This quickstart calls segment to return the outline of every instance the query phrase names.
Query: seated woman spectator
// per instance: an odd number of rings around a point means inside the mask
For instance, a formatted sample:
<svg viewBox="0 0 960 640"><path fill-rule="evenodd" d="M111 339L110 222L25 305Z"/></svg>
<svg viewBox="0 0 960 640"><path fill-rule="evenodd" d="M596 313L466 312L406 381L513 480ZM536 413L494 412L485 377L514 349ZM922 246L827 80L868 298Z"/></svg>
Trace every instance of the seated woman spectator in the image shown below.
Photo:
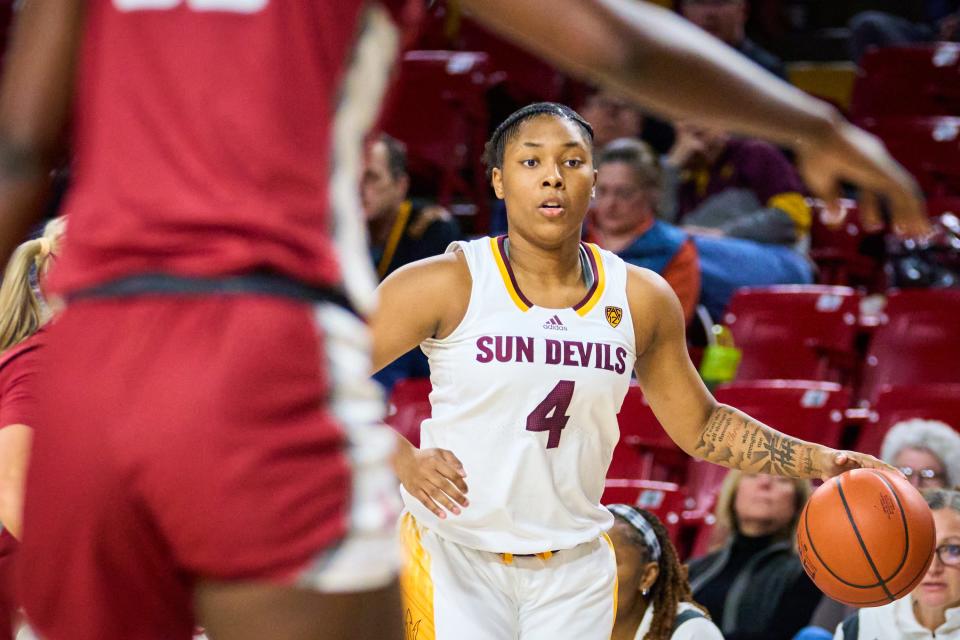
<svg viewBox="0 0 960 640"><path fill-rule="evenodd" d="M745 239L707 235L695 235L657 218L662 182L660 164L647 145L637 139L620 139L605 147L598 155L598 177L590 229L591 238L629 263L656 271L665 278L677 294L688 320L692 317L697 304L702 304L714 318L719 318L733 293L738 287L811 282L812 274L806 260L789 247L763 244Z"/></svg>
<svg viewBox="0 0 960 640"><path fill-rule="evenodd" d="M881 456L883 460L900 469L911 483L920 489L933 488L952 488L960 484L960 435L945 423L931 420L914 419L897 423L886 434L881 449Z"/></svg>
<svg viewBox="0 0 960 640"><path fill-rule="evenodd" d="M879 607L862 609L837 627L835 640L918 640L932 638L939 640L960 640L960 493L942 489L924 490L924 496L933 513L936 535L936 553L926 575L913 592L895 602Z"/></svg>
<svg viewBox="0 0 960 640"><path fill-rule="evenodd" d="M648 511L623 504L614 504L607 507L615 517L614 525L609 532L617 558L618 590L617 613L611 640L724 640L719 629L711 622L703 609L693 601L685 569L679 562L676 551L665 528L656 516Z"/></svg>
<svg viewBox="0 0 960 640"><path fill-rule="evenodd" d="M705 606L727 640L788 640L807 624L822 595L804 572L794 547L795 531L801 510L811 492L810 482L761 474L752 475L733 471L728 474L722 486L716 511L718 524L731 532L730 539L722 548L690 563L690 582L693 597Z"/></svg>
<svg viewBox="0 0 960 640"><path fill-rule="evenodd" d="M886 434L881 449L881 458L901 470L911 483L920 490L953 487L960 483L960 435L947 425L938 421L917 419L898 422ZM855 609L825 597L810 623L821 629L835 629L838 623L849 617Z"/></svg>
<svg viewBox="0 0 960 640"><path fill-rule="evenodd" d="M655 213L660 194L661 177L659 164L652 150L642 141L627 138L618 140L604 148L598 157L598 175L594 199L591 233L601 246L616 253L627 262L653 270L665 278L679 298L687 322L693 317L700 294L700 272L698 255L692 241L682 230L657 219Z"/></svg>

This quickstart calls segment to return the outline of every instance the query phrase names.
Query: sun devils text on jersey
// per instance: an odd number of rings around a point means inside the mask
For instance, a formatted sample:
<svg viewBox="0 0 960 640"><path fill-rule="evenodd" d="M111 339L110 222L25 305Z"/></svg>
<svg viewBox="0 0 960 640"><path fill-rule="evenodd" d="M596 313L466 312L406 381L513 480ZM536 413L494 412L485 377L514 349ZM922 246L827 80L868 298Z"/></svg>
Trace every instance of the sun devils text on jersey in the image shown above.
<svg viewBox="0 0 960 640"><path fill-rule="evenodd" d="M432 418L422 424L421 447L450 449L461 461L468 476L470 505L460 515L441 520L404 492L406 506L422 524L449 540L479 550L525 554L570 548L594 539L611 525L612 517L599 504L608 467L619 436L617 416L627 390L636 356L634 333L626 293L627 266L616 256L589 244L581 244L581 257L591 285L584 299L572 308L548 309L533 305L518 287L510 265L505 238L484 239L453 245L463 251L472 277L472 294L464 319L448 338L425 341L422 346L430 361Z"/></svg>

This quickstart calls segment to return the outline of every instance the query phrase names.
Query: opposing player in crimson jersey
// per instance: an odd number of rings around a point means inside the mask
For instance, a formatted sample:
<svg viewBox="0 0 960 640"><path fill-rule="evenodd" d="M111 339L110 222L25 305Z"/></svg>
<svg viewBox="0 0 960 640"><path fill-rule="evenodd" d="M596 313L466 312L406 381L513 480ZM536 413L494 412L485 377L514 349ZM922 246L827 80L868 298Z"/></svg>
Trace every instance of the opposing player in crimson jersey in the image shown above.
<svg viewBox="0 0 960 640"><path fill-rule="evenodd" d="M39 423L26 496L22 588L26 609L43 637L52 640L188 638L197 619L217 638L398 638L392 544L395 488L386 464L394 441L377 428L381 403L368 384L365 329L348 307L369 311L373 279L366 264L356 185L362 135L374 118L399 39L396 23L417 17L417 3L340 0L27 0L18 21L0 93L0 259L18 240L32 219L72 106L75 183L70 195L71 237L50 285L69 305L49 334ZM833 109L772 78L667 11L626 0L462 0L476 18L558 64L671 114L795 146L812 189L828 196L842 177L889 198L905 231L923 230L923 217L912 181L873 138L842 121Z"/></svg>

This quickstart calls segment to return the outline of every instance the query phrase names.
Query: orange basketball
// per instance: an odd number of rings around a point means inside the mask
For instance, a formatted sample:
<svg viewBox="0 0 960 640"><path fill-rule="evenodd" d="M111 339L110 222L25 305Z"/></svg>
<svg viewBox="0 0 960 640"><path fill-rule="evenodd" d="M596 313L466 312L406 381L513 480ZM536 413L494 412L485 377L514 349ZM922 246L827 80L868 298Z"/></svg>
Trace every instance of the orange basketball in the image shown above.
<svg viewBox="0 0 960 640"><path fill-rule="evenodd" d="M798 549L804 569L820 590L835 600L858 607L868 607L886 604L908 594L922 579L932 560L935 546L934 517L920 493L903 478L894 473L872 469L856 469L830 479L815 491L801 513L797 534Z"/></svg>

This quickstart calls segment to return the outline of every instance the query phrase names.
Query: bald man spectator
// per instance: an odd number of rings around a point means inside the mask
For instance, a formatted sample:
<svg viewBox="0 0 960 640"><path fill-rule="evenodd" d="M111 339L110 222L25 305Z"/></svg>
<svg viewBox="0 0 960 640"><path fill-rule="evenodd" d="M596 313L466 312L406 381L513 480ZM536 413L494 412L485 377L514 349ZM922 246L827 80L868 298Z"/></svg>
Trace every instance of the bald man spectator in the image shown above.
<svg viewBox="0 0 960 640"><path fill-rule="evenodd" d="M690 21L727 44L755 63L781 78L786 79L786 70L782 61L778 57L762 48L746 36L745 26L748 16L749 7L747 0L679 0L681 14Z"/></svg>
<svg viewBox="0 0 960 640"><path fill-rule="evenodd" d="M361 184L361 200L368 227L371 257L381 280L400 267L411 262L443 253L450 243L461 237L459 227L447 209L434 205L419 206L408 198L410 180L407 171L406 147L402 142L386 134L380 134L367 146ZM429 369L426 358L419 349L414 349L377 373L374 378L388 390L400 379L429 376Z"/></svg>
<svg viewBox="0 0 960 640"><path fill-rule="evenodd" d="M443 253L450 243L460 238L460 230L452 216L445 208L434 205L418 206L408 198L410 180L407 171L406 147L402 142L386 134L381 134L367 147L364 170L361 182L361 201L367 222L370 241L371 255L381 280L398 268L411 262Z"/></svg>

